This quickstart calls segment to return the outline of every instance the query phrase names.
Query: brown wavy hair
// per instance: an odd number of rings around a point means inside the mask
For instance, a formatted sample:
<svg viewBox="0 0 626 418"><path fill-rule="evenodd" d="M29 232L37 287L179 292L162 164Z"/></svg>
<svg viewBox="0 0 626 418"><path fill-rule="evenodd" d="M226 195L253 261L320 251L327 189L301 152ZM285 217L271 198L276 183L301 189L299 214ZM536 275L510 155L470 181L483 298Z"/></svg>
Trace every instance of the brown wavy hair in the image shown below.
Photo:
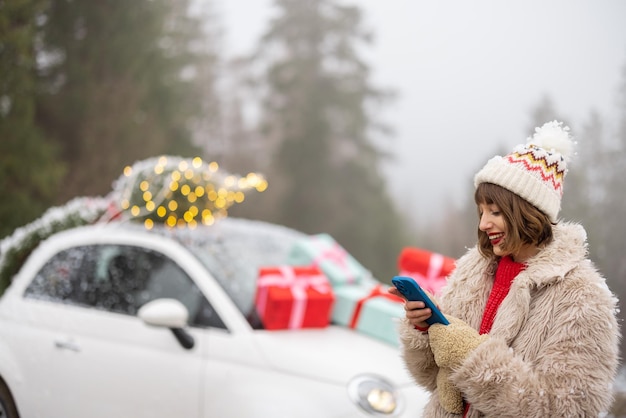
<svg viewBox="0 0 626 418"><path fill-rule="evenodd" d="M525 200L512 192L500 186L490 183L480 183L476 189L474 196L475 204L494 204L498 207L504 218L507 230L507 237L502 248L508 253L515 254L523 247L528 244L540 247L547 245L553 240L552 223L547 215ZM496 257L487 234L478 228L478 247L481 254L488 258Z"/></svg>

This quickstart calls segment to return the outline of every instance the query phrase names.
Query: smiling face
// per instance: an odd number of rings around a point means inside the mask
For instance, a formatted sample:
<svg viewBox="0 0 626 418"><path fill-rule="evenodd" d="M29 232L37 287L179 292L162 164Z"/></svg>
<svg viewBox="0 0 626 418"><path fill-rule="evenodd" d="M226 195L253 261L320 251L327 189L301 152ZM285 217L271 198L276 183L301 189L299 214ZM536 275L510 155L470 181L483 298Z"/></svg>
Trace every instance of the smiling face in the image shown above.
<svg viewBox="0 0 626 418"><path fill-rule="evenodd" d="M547 216L527 201L500 186L489 183L482 183L477 186L474 197L478 210L479 217L478 232L478 248L482 255L487 257L511 255L514 260L522 262L537 253L538 249L552 242L552 224Z"/></svg>
<svg viewBox="0 0 626 418"><path fill-rule="evenodd" d="M494 203L489 204L485 203L480 203L478 207L480 221L479 222L479 230L486 234L493 248L493 253L497 256L503 256L508 254L503 245L506 241L507 228L505 219L499 207Z"/></svg>

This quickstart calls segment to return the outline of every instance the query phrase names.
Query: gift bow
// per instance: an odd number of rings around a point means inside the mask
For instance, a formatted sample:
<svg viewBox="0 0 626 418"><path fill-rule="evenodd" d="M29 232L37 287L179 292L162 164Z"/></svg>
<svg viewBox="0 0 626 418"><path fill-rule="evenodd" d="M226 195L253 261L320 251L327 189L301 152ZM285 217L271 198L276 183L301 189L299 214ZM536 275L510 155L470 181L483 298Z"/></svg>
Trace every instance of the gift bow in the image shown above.
<svg viewBox="0 0 626 418"><path fill-rule="evenodd" d="M312 288L320 293L325 294L331 292L331 288L325 275L321 272L302 274L296 275L294 267L281 266L274 268L280 273L268 273L260 275L257 282L259 293L257 308L259 312L264 313L266 308L268 290L270 286L275 286L290 289L294 298L294 302L288 327L291 329L298 328L302 325L306 309L307 299L306 289Z"/></svg>
<svg viewBox="0 0 626 418"><path fill-rule="evenodd" d="M423 287L434 295L438 293L445 284L445 276L441 275L444 262L444 256L436 253L432 253L429 263L427 271L425 275L418 271L408 271L404 270L400 271L400 276L408 276L413 278Z"/></svg>
<svg viewBox="0 0 626 418"><path fill-rule="evenodd" d="M359 300L356 305L349 325L352 329L356 328L360 314L360 313L365 302L371 299L378 297L382 297L389 300L396 302L403 303L404 301L402 298L395 295L389 293L388 290L381 285L376 285L370 292L369 294Z"/></svg>
<svg viewBox="0 0 626 418"><path fill-rule="evenodd" d="M348 283L354 283L357 279L356 274L350 268L348 261L350 256L343 247L340 246L337 242L333 242L330 248L325 247L321 248L321 253L314 258L312 262L313 265L322 268L321 263L324 261L331 261L345 272ZM317 236L313 239L318 245L318 247L327 245L327 243L323 241Z"/></svg>

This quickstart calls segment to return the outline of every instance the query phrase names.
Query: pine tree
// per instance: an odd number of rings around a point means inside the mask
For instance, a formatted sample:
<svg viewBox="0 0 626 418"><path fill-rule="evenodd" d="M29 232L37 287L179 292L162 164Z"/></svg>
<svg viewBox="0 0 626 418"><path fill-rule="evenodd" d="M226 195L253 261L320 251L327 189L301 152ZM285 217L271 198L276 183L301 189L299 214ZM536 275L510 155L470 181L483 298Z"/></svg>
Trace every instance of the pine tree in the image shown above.
<svg viewBox="0 0 626 418"><path fill-rule="evenodd" d="M199 152L192 142L193 129L202 118L211 117L206 108L207 86L211 86L211 67L216 59L204 45L209 42L202 30L202 20L189 14L189 0L133 0L74 1L50 0L45 13L41 54L45 63L40 72L44 86L38 108L38 124L61 148L61 157L69 166L58 198L59 204L74 196L106 194L111 188L111 183L121 172L124 166L145 158L162 154L193 156Z"/></svg>
<svg viewBox="0 0 626 418"><path fill-rule="evenodd" d="M338 5L329 0L277 0L275 6L280 11L263 38L256 58L268 65L263 80L266 93L262 107L263 135L270 152L271 164L267 173L270 186L264 199L272 199L273 212L259 215L309 233L328 232L383 280L396 272L396 259L403 244L407 241L402 220L389 196L378 166L384 154L373 145L373 134L387 131L386 127L377 120L373 109L390 97L389 93L371 85L369 68L359 56L358 47L371 41L371 35L361 28L361 11L356 7Z"/></svg>
<svg viewBox="0 0 626 418"><path fill-rule="evenodd" d="M13 229L34 219L42 213L52 202L60 177L63 173L63 166L55 158L55 148L49 144L35 124L35 111L37 80L35 43L37 32L37 21L45 2L40 0L0 2L0 197L0 238L10 233Z"/></svg>
<svg viewBox="0 0 626 418"><path fill-rule="evenodd" d="M626 247L626 225L623 219L626 209L626 204L624 197L626 190L626 65L623 65L621 83L619 87L618 118L618 126L601 164L605 175L604 181L596 186L605 190L602 206L598 209L601 220L603 252L599 255L601 271L607 276L608 284L618 295L621 307L619 315L623 321L626 310L626 259L623 254ZM622 358L626 357L626 344L622 344Z"/></svg>
<svg viewBox="0 0 626 418"><path fill-rule="evenodd" d="M562 215L564 219L579 222L585 227L588 237L590 258L597 263L601 262L600 254L603 250L604 246L602 235L602 218L598 209L602 206L605 199L604 190L596 186L602 183L602 173L605 169L601 161L606 145L604 141L604 122L597 112L591 111L587 122L578 130L573 133L576 144L576 153L568 165L568 172L564 184L564 193L562 201Z"/></svg>

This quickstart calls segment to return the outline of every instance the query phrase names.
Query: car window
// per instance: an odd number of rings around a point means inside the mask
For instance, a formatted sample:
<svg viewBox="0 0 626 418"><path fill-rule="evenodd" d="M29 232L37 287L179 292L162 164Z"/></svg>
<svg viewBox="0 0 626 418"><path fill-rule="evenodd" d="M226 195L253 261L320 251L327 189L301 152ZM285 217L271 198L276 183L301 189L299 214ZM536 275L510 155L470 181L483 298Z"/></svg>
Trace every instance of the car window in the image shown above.
<svg viewBox="0 0 626 418"><path fill-rule="evenodd" d="M185 305L190 313L189 322L192 326L225 328L224 323L190 277L172 260L161 253L140 247L120 245L92 245L72 248L58 253L47 262L38 273L25 291L25 297L41 299L99 309L124 314L135 315L140 307L152 300L160 298L175 298Z"/></svg>

